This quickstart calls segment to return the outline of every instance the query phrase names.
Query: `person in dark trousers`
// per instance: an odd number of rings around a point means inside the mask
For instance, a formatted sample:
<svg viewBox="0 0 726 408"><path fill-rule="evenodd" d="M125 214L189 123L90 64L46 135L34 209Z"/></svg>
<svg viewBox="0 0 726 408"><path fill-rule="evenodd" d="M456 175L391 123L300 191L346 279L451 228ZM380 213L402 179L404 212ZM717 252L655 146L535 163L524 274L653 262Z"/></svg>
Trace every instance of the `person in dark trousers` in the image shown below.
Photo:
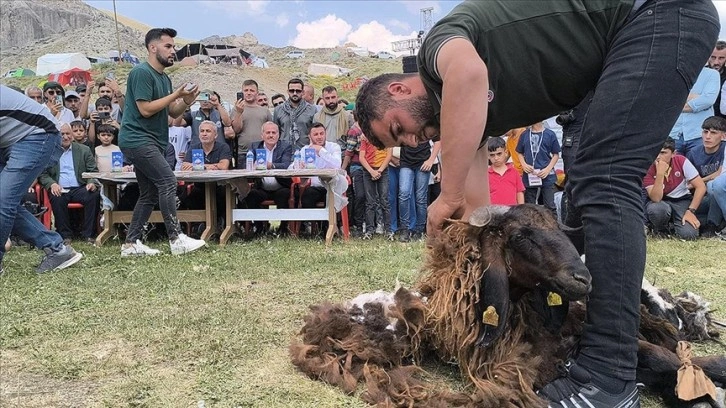
<svg viewBox="0 0 726 408"><path fill-rule="evenodd" d="M20 203L32 184L44 169L57 163L61 155L61 138L55 118L47 107L36 102L19 92L0 84L0 243L6 243L11 233L45 252L45 256L35 271L41 273L68 267L78 262L83 256L68 245L64 245L63 239L57 232L49 230ZM0 248L0 276L4 272L3 259L8 247L3 244Z"/></svg>
<svg viewBox="0 0 726 408"><path fill-rule="evenodd" d="M643 224L642 180L686 102L688 94L714 46L720 27L717 13L711 0L576 0L564 2L519 1L472 1L459 4L426 35L417 57L419 74L385 74L367 81L359 91L356 104L362 131L376 146L415 145L426 139L441 139L443 172L440 196L428 209L427 233L438 235L446 218L468 218L475 208L489 204L485 139L547 118L576 106L590 90L595 90L584 122L577 154L569 173L567 193L580 217L569 216L570 226L584 228L586 262L592 276L592 290L588 297L587 316L577 356L565 366L564 375L538 390L551 407L578 406L599 407L640 407L635 378L637 364L640 288L644 271L646 246Z"/></svg>
<svg viewBox="0 0 726 408"><path fill-rule="evenodd" d="M135 206L132 219L125 242L121 249L121 256L139 256L160 254L159 250L150 248L141 242L142 230L149 218L154 207L158 202L170 243L172 254L182 254L204 247L205 241L190 238L181 232L176 212L176 195L177 183L175 175L166 162L164 154L168 144L168 116L175 118L183 114L200 93L196 84L184 84L172 92L171 82L164 69L172 65L175 57L174 42L176 30L168 28L155 28L146 33L145 44L148 51L148 60L132 69L128 78L124 112L119 137L119 146L126 160L133 165L140 192L140 196Z"/></svg>

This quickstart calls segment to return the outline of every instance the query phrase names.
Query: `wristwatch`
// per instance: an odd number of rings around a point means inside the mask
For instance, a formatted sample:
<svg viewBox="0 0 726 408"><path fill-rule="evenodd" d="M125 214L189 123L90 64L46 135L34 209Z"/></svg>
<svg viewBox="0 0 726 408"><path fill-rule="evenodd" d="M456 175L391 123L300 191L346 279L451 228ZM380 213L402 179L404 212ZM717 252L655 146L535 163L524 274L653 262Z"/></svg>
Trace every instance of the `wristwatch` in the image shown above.
<svg viewBox="0 0 726 408"><path fill-rule="evenodd" d="M695 214L696 210L695 208L689 208L691 207L687 208L687 211L691 211L690 212Z"/></svg>

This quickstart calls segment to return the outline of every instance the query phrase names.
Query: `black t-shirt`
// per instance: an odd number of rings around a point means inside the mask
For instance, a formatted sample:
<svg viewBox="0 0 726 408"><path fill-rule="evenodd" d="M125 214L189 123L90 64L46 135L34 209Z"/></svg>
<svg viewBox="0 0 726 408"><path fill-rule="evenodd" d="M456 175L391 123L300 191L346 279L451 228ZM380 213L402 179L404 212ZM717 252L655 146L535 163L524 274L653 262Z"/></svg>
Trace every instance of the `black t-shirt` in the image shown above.
<svg viewBox="0 0 726 408"><path fill-rule="evenodd" d="M417 58L419 73L438 117L440 116L442 84L436 65L437 54L441 46L453 38L464 38L471 42L487 66L489 85L489 105L485 135L490 136L501 135L514 128L527 126L577 105L595 85L601 73L608 45L631 11L635 0L581 0L559 1L488 0L462 2L435 25L425 38Z"/></svg>
<svg viewBox="0 0 726 408"><path fill-rule="evenodd" d="M426 141L419 144L417 147L401 146L400 163L400 167L407 168L418 168L427 160L428 160L431 154L431 147L430 142Z"/></svg>
<svg viewBox="0 0 726 408"><path fill-rule="evenodd" d="M205 164L215 164L219 163L223 159L227 159L231 162L232 158L231 149L227 144L223 142L215 141L213 149L209 153L204 155L205 160L204 161ZM201 142L197 142L197 143L190 145L185 155L184 162L191 163L192 157L192 150L197 149L203 149Z"/></svg>

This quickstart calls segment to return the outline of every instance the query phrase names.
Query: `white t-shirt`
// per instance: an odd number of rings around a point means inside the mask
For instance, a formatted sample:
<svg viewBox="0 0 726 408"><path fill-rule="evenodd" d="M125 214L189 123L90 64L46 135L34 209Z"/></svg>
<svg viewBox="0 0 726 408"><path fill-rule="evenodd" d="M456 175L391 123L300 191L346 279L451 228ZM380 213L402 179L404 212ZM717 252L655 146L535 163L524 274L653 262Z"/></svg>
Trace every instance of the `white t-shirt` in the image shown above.
<svg viewBox="0 0 726 408"><path fill-rule="evenodd" d="M191 126L183 127L173 126L169 126L169 142L174 148L175 153L175 157L179 158L178 157L181 152L186 152L191 138L192 130ZM177 160L175 170L181 170L182 160Z"/></svg>
<svg viewBox="0 0 726 408"><path fill-rule="evenodd" d="M100 145L95 147L95 150L97 166L99 172L112 172L112 165L111 161L112 157L112 152L119 152L120 148L116 145L110 144L112 145L106 146Z"/></svg>

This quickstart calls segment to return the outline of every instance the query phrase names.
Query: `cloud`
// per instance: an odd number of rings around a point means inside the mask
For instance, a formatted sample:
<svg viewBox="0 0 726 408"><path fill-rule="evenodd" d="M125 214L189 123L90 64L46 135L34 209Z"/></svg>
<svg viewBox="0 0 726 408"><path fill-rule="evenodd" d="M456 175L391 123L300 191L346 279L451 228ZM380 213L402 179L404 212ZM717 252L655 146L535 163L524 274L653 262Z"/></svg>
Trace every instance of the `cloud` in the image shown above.
<svg viewBox="0 0 726 408"><path fill-rule="evenodd" d="M296 25L297 35L292 41L292 45L299 48L330 48L338 46L348 35L351 32L352 26L344 20L334 15L330 14L320 19L310 22L301 22Z"/></svg>
<svg viewBox="0 0 726 408"><path fill-rule="evenodd" d="M198 0L198 2L207 7L224 11L224 12L236 17L247 16L261 16L266 10L267 6L270 2L270 0L249 0L227 1Z"/></svg>
<svg viewBox="0 0 726 408"><path fill-rule="evenodd" d="M410 31L411 27L409 23L396 19L392 19L387 21L387 25L393 27L393 28L397 28L403 31Z"/></svg>
<svg viewBox="0 0 726 408"><path fill-rule="evenodd" d="M275 22L279 27L283 27L287 26L289 22L289 18L286 13L283 13L276 16Z"/></svg>
<svg viewBox="0 0 726 408"><path fill-rule="evenodd" d="M395 35L384 25L374 20L368 23L360 25L357 29L349 34L346 42L350 42L354 43L360 47L368 48L371 52L386 51L391 51L391 42L415 37L417 33L413 32L406 35Z"/></svg>

